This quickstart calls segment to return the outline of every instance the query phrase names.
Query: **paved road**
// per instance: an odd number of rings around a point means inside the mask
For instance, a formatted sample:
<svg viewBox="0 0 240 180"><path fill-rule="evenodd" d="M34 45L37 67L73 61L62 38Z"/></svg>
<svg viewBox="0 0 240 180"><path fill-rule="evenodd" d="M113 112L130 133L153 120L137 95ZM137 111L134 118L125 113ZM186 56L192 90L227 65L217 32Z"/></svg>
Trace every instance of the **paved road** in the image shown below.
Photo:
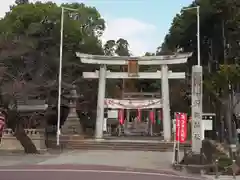
<svg viewBox="0 0 240 180"><path fill-rule="evenodd" d="M154 152L134 151L100 150L91 151L91 150L72 150L53 154L48 153L40 155L28 155L24 154L16 155L0 155L0 165L4 166L23 165L34 165L38 164L43 165L50 165L54 164L58 165L63 164L73 164L94 165L117 166L133 168L154 169L171 169L170 167L172 160L172 152Z"/></svg>
<svg viewBox="0 0 240 180"><path fill-rule="evenodd" d="M31 179L39 180L46 179L69 180L82 179L86 178L95 179L99 178L107 180L129 180L143 180L147 179L176 180L183 180L187 179L192 180L200 180L203 178L197 177L192 177L188 176L184 173L173 171L170 167L172 159L172 153L164 152L124 151L100 151L74 150L72 151L67 151L59 153L38 155L14 155L12 156L0 155L0 179L11 180L33 180Z"/></svg>
<svg viewBox="0 0 240 180"><path fill-rule="evenodd" d="M201 180L204 178L189 176L181 176L167 171L143 169L127 169L122 167L118 167L89 165L68 165L33 165L29 166L29 165L12 166L10 167L6 166L0 168L1 179L12 180L33 180L31 179L39 180L46 179L69 180L90 179L119 180L144 180L148 179L157 180L161 179L162 180Z"/></svg>
<svg viewBox="0 0 240 180"><path fill-rule="evenodd" d="M32 180L34 175L34 180L41 180L44 178L48 179L53 178L59 178L56 180L68 180L81 179L78 177L91 178L104 178L107 180L110 178L116 180L121 179L128 180L131 176L131 180L139 180L149 178L161 180L183 180L188 179L199 180L202 178L196 177L190 177L185 174L187 173L173 171L170 166L172 159L172 153L164 152L124 151L98 151L76 150L70 151L52 152L39 155L13 154L4 154L0 153L0 179L9 180ZM217 180L227 180L232 179L232 177L221 177ZM216 179L212 176L204 176L211 180ZM240 180L239 176L236 180Z"/></svg>

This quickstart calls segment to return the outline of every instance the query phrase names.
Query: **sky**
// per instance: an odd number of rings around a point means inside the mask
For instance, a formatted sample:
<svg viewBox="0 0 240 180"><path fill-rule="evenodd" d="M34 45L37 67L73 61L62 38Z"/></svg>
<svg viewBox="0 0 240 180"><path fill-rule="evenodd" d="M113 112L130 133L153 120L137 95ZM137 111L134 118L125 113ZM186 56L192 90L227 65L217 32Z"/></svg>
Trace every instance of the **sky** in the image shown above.
<svg viewBox="0 0 240 180"><path fill-rule="evenodd" d="M172 22L172 21L176 14L180 12L181 8L189 5L193 0L74 0L51 0L60 4L65 2L75 2L84 3L89 6L93 6L97 8L97 9L106 21L106 29L102 37L102 41L105 42L108 40L116 40L120 38L126 39L129 43L131 53L136 56L140 56L148 52L156 52L157 47L161 46L165 36L167 34ZM5 0L1 2L0 11L0 17L4 16L5 12L9 11L9 6L13 4L16 0ZM42 0L43 3L50 0ZM36 0L32 0L33 3Z"/></svg>

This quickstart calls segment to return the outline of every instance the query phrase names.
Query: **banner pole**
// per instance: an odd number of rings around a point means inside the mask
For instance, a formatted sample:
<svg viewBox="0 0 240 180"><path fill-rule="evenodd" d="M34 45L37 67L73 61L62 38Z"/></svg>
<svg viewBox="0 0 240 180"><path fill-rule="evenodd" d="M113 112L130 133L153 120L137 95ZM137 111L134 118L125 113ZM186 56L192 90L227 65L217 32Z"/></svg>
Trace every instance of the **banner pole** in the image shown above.
<svg viewBox="0 0 240 180"><path fill-rule="evenodd" d="M176 151L176 113L174 113L175 121L175 125L173 126L175 126L175 130L173 134L174 138L173 152L173 155L172 164L175 164L175 159L176 153L175 155ZM172 128L174 129L174 127Z"/></svg>
<svg viewBox="0 0 240 180"><path fill-rule="evenodd" d="M180 144L180 138L181 124L181 117L182 113L179 112L178 115L179 126L178 129L179 127L178 132L178 141L177 154L177 163L179 163L179 158Z"/></svg>
<svg viewBox="0 0 240 180"><path fill-rule="evenodd" d="M180 126L181 124L180 119L181 119L180 117L181 113L177 112L176 113L176 135L178 136L175 136L179 138L177 139L176 140L176 145L175 156L175 160L178 165L179 161L179 156L180 146L179 148L180 142L180 132L181 128Z"/></svg>

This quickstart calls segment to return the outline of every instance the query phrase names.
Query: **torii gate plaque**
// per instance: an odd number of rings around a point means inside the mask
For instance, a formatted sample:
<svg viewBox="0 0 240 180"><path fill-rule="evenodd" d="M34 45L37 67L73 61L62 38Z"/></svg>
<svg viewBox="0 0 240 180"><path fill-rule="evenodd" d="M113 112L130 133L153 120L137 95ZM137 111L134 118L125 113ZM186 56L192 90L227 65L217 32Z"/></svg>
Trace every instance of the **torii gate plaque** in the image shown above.
<svg viewBox="0 0 240 180"><path fill-rule="evenodd" d="M138 61L136 60L128 60L128 76L131 77L138 77L139 68Z"/></svg>
<svg viewBox="0 0 240 180"><path fill-rule="evenodd" d="M100 65L100 70L95 72L83 72L83 78L98 78L99 80L97 111L96 127L95 136L96 139L102 139L103 135L104 109L105 94L106 84L106 78L113 79L161 79L162 104L163 114L163 122L164 140L169 141L171 140L171 119L170 115L169 92L169 79L181 79L185 78L185 72L176 72L168 71L168 65L186 63L188 58L190 57L192 53L177 54L168 56L150 56L136 57L118 56L114 56L92 55L88 54L76 53L77 57L79 57L81 62L87 64L96 64ZM161 66L161 71L151 72L138 72L138 65L157 65ZM113 72L107 71L107 65L128 65L128 72Z"/></svg>

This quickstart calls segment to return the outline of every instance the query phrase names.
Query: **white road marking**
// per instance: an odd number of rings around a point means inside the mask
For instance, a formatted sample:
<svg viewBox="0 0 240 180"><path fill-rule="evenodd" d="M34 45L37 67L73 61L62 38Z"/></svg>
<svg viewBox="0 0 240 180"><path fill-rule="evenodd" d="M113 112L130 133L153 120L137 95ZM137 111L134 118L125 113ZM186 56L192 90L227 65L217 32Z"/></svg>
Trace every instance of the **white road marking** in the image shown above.
<svg viewBox="0 0 240 180"><path fill-rule="evenodd" d="M202 180L204 179L199 177L185 176L175 175L171 174L157 173L146 172L130 171L120 171L102 170L97 170L91 169L87 170L83 170L65 169L0 169L0 172L71 172L88 173L104 173L121 174L125 174L142 175L157 176L161 176L177 178L187 179L196 180Z"/></svg>

